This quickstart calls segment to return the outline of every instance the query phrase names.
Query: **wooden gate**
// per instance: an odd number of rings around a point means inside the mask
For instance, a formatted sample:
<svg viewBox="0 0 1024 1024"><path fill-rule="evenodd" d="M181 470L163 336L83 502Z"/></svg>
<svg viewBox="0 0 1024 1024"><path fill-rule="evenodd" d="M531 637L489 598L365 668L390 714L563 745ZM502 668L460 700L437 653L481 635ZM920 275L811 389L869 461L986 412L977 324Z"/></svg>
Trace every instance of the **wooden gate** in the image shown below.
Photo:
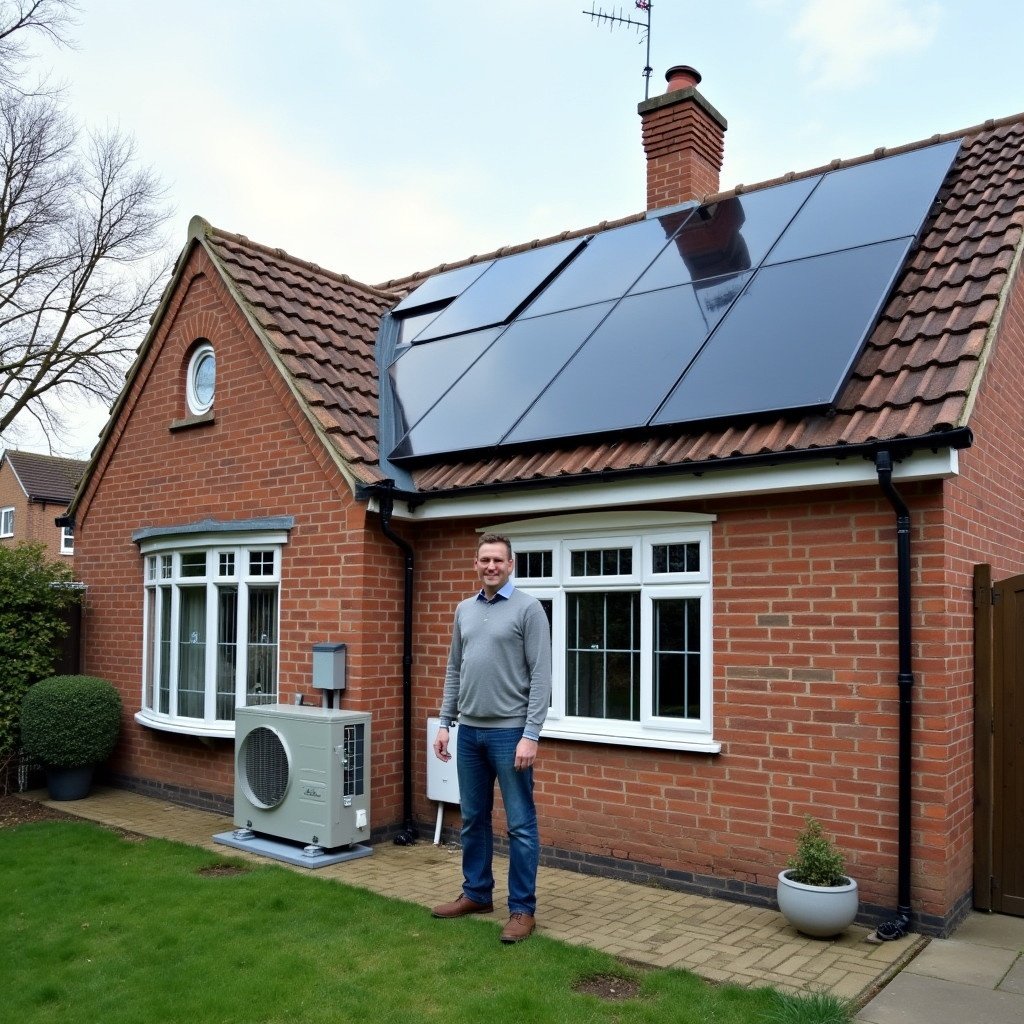
<svg viewBox="0 0 1024 1024"><path fill-rule="evenodd" d="M1024 574L992 584L990 566L982 565L975 568L975 658L976 678L975 745L975 907L1024 917Z"/></svg>

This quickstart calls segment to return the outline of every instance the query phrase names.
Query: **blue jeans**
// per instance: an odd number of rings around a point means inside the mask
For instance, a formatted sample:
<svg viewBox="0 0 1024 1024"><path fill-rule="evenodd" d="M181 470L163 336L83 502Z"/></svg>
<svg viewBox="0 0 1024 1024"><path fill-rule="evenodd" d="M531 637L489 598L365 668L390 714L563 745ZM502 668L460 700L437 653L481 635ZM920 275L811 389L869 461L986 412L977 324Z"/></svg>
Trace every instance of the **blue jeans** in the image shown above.
<svg viewBox="0 0 1024 1024"><path fill-rule="evenodd" d="M536 882L539 860L539 834L533 794L533 768L517 771L514 766L516 746L522 737L523 728L503 729L481 728L464 725L459 726L457 746L457 768L460 793L462 824L461 837L465 895L474 902L491 903L494 884L492 863L493 847L492 813L494 801L494 782L498 781L507 818L510 853L508 885L510 914L520 912L534 915L536 907Z"/></svg>

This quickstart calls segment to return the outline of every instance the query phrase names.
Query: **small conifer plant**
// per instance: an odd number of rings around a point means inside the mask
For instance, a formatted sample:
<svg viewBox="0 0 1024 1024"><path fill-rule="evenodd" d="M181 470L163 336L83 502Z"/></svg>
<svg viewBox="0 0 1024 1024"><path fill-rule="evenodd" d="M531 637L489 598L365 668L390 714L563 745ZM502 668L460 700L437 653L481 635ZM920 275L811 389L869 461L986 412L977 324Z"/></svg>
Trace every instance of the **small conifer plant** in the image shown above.
<svg viewBox="0 0 1024 1024"><path fill-rule="evenodd" d="M805 818L805 826L798 836L796 853L787 860L788 877L793 881L806 885L820 887L833 887L846 885L849 880L845 873L844 857L836 847L832 839L825 835L821 823L808 814Z"/></svg>

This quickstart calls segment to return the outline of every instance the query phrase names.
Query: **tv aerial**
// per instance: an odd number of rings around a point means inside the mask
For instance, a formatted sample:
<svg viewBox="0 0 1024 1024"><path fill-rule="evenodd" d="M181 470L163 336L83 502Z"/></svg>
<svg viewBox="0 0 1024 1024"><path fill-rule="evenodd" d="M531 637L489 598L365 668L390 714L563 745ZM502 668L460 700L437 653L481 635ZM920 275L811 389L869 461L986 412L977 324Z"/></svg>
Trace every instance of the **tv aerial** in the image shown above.
<svg viewBox="0 0 1024 1024"><path fill-rule="evenodd" d="M646 63L642 72L645 82L645 100L649 98L649 88L652 71L650 64L650 47L651 13L653 3L649 0L634 0L634 8L643 14L643 20L625 15L621 6L617 13L613 10L609 12L592 5L592 9L581 11L594 21L606 23L611 31L620 26L632 28L641 36L640 42L646 44Z"/></svg>

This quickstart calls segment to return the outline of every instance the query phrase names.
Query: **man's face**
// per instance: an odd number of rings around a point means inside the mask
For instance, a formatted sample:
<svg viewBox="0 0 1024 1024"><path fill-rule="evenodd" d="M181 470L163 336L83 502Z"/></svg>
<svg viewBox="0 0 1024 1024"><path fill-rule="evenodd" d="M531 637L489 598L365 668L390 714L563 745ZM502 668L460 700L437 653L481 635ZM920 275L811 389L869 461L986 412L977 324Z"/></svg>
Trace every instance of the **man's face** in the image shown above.
<svg viewBox="0 0 1024 1024"><path fill-rule="evenodd" d="M492 597L509 579L513 570L513 560L509 555L507 548L503 543L487 543L479 547L474 564L484 590L488 597Z"/></svg>

